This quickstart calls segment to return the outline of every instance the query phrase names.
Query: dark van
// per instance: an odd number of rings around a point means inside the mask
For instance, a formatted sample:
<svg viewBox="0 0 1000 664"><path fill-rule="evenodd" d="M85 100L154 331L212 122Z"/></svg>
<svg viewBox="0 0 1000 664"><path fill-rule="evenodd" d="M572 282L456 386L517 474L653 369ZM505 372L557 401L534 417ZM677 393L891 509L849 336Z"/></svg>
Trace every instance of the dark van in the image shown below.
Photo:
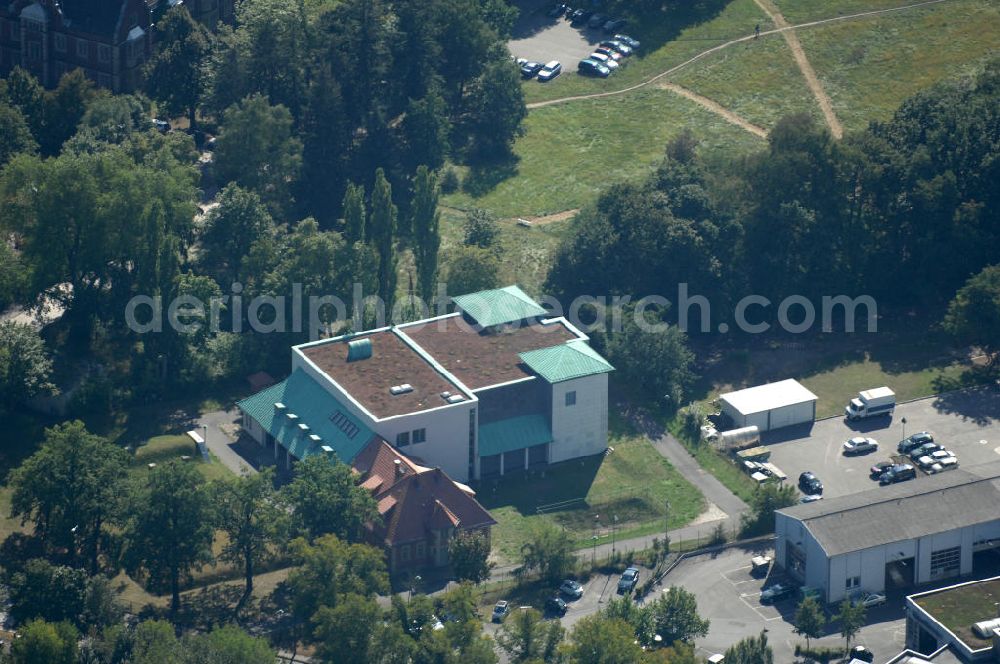
<svg viewBox="0 0 1000 664"><path fill-rule="evenodd" d="M909 480L915 479L916 475L916 471L914 467L908 464L900 464L895 466L882 475L880 479L880 484L885 485L901 482Z"/></svg>

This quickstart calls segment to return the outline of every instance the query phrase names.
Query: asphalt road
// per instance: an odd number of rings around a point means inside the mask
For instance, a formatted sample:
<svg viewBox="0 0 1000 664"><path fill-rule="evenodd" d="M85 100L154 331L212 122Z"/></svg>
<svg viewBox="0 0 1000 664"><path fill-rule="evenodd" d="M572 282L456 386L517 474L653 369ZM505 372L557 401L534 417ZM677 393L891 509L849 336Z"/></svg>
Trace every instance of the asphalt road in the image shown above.
<svg viewBox="0 0 1000 664"><path fill-rule="evenodd" d="M795 427L765 434L761 439L771 450L771 461L787 474L791 482L796 483L799 473L808 470L817 474L823 483L825 497L841 496L878 487L869 477L869 468L877 462L888 459L890 454L896 454L896 445L904 436L904 417L906 435L925 430L933 434L936 442L955 452L962 467L1000 460L1000 393L989 389L977 389L923 399L898 405L892 418L880 417L849 424L841 417L818 421L809 428ZM872 437L880 443L879 452L853 457L845 457L840 449L845 440L858 435ZM919 472L916 482L926 477Z"/></svg>

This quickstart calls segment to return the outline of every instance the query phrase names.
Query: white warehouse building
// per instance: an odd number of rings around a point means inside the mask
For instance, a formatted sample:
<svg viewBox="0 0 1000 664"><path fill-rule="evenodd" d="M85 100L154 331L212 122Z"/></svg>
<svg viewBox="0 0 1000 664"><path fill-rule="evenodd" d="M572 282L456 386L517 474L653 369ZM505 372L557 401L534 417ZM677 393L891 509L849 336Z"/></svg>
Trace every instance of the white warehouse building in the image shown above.
<svg viewBox="0 0 1000 664"><path fill-rule="evenodd" d="M239 402L245 432L287 465L316 453L334 454L348 464L373 437L380 437L413 459L440 468L459 482L478 480L604 452L608 437L608 374L614 368L589 345L587 337L562 317L553 317L516 286L453 297L458 311L439 317L293 346L291 375L286 380Z"/></svg>
<svg viewBox="0 0 1000 664"><path fill-rule="evenodd" d="M816 396L793 378L781 381L753 387L721 395L720 399L722 412L732 421L734 429L755 426L762 432L814 421L816 412Z"/></svg>
<svg viewBox="0 0 1000 664"><path fill-rule="evenodd" d="M827 602L838 602L856 592L885 592L966 575L973 572L978 554L1000 547L1000 462L992 462L841 497L792 506L775 512L776 563L803 585L816 589Z"/></svg>

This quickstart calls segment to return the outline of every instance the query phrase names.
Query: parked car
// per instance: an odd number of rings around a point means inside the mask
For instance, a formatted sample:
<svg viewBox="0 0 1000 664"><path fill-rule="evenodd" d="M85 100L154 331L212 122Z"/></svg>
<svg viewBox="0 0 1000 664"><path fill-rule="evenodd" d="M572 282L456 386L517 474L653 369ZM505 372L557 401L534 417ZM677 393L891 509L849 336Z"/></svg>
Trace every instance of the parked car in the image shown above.
<svg viewBox="0 0 1000 664"><path fill-rule="evenodd" d="M638 51L642 43L625 34L616 34L612 37L617 41L620 41L628 46L634 51Z"/></svg>
<svg viewBox="0 0 1000 664"><path fill-rule="evenodd" d="M618 69L619 63L603 53L594 52L588 57L599 62L600 62L610 70L613 72Z"/></svg>
<svg viewBox="0 0 1000 664"><path fill-rule="evenodd" d="M927 443L911 450L909 454L910 458L915 461L916 460L923 456L929 455L934 452L943 449L942 446L935 443Z"/></svg>
<svg viewBox="0 0 1000 664"><path fill-rule="evenodd" d="M521 65L520 70L522 77L526 79L530 79L537 75L542 68L544 64L533 61L528 61Z"/></svg>
<svg viewBox="0 0 1000 664"><path fill-rule="evenodd" d="M537 74L537 79L542 82L546 82L552 80L560 74L562 70L561 62L553 60L545 64Z"/></svg>
<svg viewBox="0 0 1000 664"><path fill-rule="evenodd" d="M771 586L763 591L760 596L761 603L773 603L792 594L793 588L789 585L779 583Z"/></svg>
<svg viewBox="0 0 1000 664"><path fill-rule="evenodd" d="M575 26L582 25L586 23L590 18L593 14L593 12L588 10L578 9L573 14L571 20L571 24Z"/></svg>
<svg viewBox="0 0 1000 664"><path fill-rule="evenodd" d="M854 437L843 443L843 455L857 455L870 453L878 450L878 444L876 440L866 437Z"/></svg>
<svg viewBox="0 0 1000 664"><path fill-rule="evenodd" d="M934 442L933 436L928 432L924 431L913 434L899 442L897 446L897 451L902 454L908 453L915 448L925 444Z"/></svg>
<svg viewBox="0 0 1000 664"><path fill-rule="evenodd" d="M855 604L859 604L867 608L872 608L885 604L887 599L885 594L877 592L859 591L852 594L850 598L851 602Z"/></svg>
<svg viewBox="0 0 1000 664"><path fill-rule="evenodd" d="M624 19L610 19L603 24L603 28L604 32L608 33L612 33L625 27L628 22Z"/></svg>
<svg viewBox="0 0 1000 664"><path fill-rule="evenodd" d="M618 583L618 593L623 594L632 593L639 580L639 570L634 567L628 567L622 574Z"/></svg>
<svg viewBox="0 0 1000 664"><path fill-rule="evenodd" d="M823 499L823 495L813 494L807 494L800 497L799 502L805 504L818 501Z"/></svg>
<svg viewBox="0 0 1000 664"><path fill-rule="evenodd" d="M548 17L556 18L562 16L567 10L567 5L563 3L557 3L548 13Z"/></svg>
<svg viewBox="0 0 1000 664"><path fill-rule="evenodd" d="M546 612L562 616L567 612L568 606L565 601L557 596L553 596L546 600L545 607Z"/></svg>
<svg viewBox="0 0 1000 664"><path fill-rule="evenodd" d="M943 459L951 458L955 457L954 453L950 451L942 449L923 456L916 460L921 469L926 470L930 469L934 464Z"/></svg>
<svg viewBox="0 0 1000 664"><path fill-rule="evenodd" d="M161 133L164 134L168 133L170 130L170 125L168 121L157 118L152 118L151 122L154 128Z"/></svg>
<svg viewBox="0 0 1000 664"><path fill-rule="evenodd" d="M879 481L881 485L886 485L910 480L916 478L916 472L914 466L907 464L897 464L892 468L881 476Z"/></svg>
<svg viewBox="0 0 1000 664"><path fill-rule="evenodd" d="M608 18L601 14L593 14L588 21L587 27L594 29L600 28Z"/></svg>
<svg viewBox="0 0 1000 664"><path fill-rule="evenodd" d="M875 656L873 652L864 646L858 645L852 648L850 652L850 660L856 660L870 664L874 662Z"/></svg>
<svg viewBox="0 0 1000 664"><path fill-rule="evenodd" d="M584 594L584 588L580 583L574 580L567 579L563 581L559 588L560 593L573 599L579 599Z"/></svg>
<svg viewBox="0 0 1000 664"><path fill-rule="evenodd" d="M617 52L612 49L605 47L599 47L595 49L595 53L599 53L605 55L616 62L620 62L624 56Z"/></svg>
<svg viewBox="0 0 1000 664"><path fill-rule="evenodd" d="M589 58L581 61L578 66L578 73L584 75L595 76L605 78L609 76L611 72L609 68L599 61Z"/></svg>
<svg viewBox="0 0 1000 664"><path fill-rule="evenodd" d="M495 606L492 615L492 622L497 623L502 623L505 618L510 614L510 606L507 600L499 600Z"/></svg>
<svg viewBox="0 0 1000 664"><path fill-rule="evenodd" d="M896 464L892 461L883 461L878 463L877 463L870 468L870 475L871 479L876 480L879 478Z"/></svg>
<svg viewBox="0 0 1000 664"><path fill-rule="evenodd" d="M959 463L957 457L951 457L942 459L930 467L928 471L931 474L935 474L955 469L959 467Z"/></svg>
<svg viewBox="0 0 1000 664"><path fill-rule="evenodd" d="M615 40L605 40L600 42L599 46L612 49L624 56L630 56L633 52L632 48L621 41Z"/></svg>
<svg viewBox="0 0 1000 664"><path fill-rule="evenodd" d="M799 475L798 485L803 493L813 495L822 494L823 490L823 485L817 476L808 470Z"/></svg>

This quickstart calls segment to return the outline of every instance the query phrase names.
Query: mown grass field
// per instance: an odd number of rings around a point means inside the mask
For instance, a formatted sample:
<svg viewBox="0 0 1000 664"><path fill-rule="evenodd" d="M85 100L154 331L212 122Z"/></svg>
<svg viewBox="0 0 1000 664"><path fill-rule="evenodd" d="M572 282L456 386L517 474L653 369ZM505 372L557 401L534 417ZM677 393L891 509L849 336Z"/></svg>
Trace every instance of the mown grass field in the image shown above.
<svg viewBox="0 0 1000 664"><path fill-rule="evenodd" d="M531 112L524 123L525 133L514 146L518 162L501 173L471 174L465 177L464 190L442 198L446 205L459 208L479 207L488 209L501 217L545 215L580 207L594 200L600 192L615 183L645 176L662 159L666 143L687 127L702 141L701 149L710 154L739 154L754 146L762 145L762 141L703 108L666 90L645 88L627 96L588 100L538 109ZM467 191L470 187L480 195L474 196ZM478 183L492 180L489 186Z"/></svg>
<svg viewBox="0 0 1000 664"><path fill-rule="evenodd" d="M613 416L609 445L615 450L606 456L563 463L547 470L544 477L537 475L506 479L495 487L483 484L477 497L499 523L493 530L493 551L501 563L517 562L522 545L530 539L532 529L545 522L564 529L574 541L578 549L591 545L596 525L601 544L610 541L610 529L613 516L618 515L617 539L621 540L664 531L665 502L670 501L669 527L674 528L688 524L704 510L706 503L700 492L657 452L646 438L631 431L621 420ZM563 508L546 511L545 507L567 501L575 501Z"/></svg>
<svg viewBox="0 0 1000 664"><path fill-rule="evenodd" d="M974 71L983 59L1000 52L1000 4L986 0L954 0L940 4L891 14L858 22L848 22L799 31L799 38L846 129L862 129L872 120L887 120L904 99L943 79Z"/></svg>
<svg viewBox="0 0 1000 664"><path fill-rule="evenodd" d="M665 143L686 126L702 141L701 150L711 158L734 159L763 142L690 100L661 89L655 83L620 95L573 101L532 109L515 146L516 162L467 175L462 190L443 199L447 205L459 208L482 207L509 218L558 213L588 204L611 183L641 177L660 159ZM1000 7L988 0L948 0L942 3L796 30L808 58L832 100L837 116L848 131L864 128L871 120L885 119L908 97L940 80L972 70L995 50L1000 27ZM806 112L821 120L818 107L781 34L732 45L687 65L662 80L684 86L767 130L785 114ZM753 0L734 0L716 15L686 28L672 24L668 16L631 31L643 42L643 51L611 78L599 80L578 76L571 68L549 85L527 80L523 86L528 103L619 90L642 82L724 42L751 34L756 23L765 31L775 26ZM915 4L912 0L779 0L778 7L792 24Z"/></svg>

